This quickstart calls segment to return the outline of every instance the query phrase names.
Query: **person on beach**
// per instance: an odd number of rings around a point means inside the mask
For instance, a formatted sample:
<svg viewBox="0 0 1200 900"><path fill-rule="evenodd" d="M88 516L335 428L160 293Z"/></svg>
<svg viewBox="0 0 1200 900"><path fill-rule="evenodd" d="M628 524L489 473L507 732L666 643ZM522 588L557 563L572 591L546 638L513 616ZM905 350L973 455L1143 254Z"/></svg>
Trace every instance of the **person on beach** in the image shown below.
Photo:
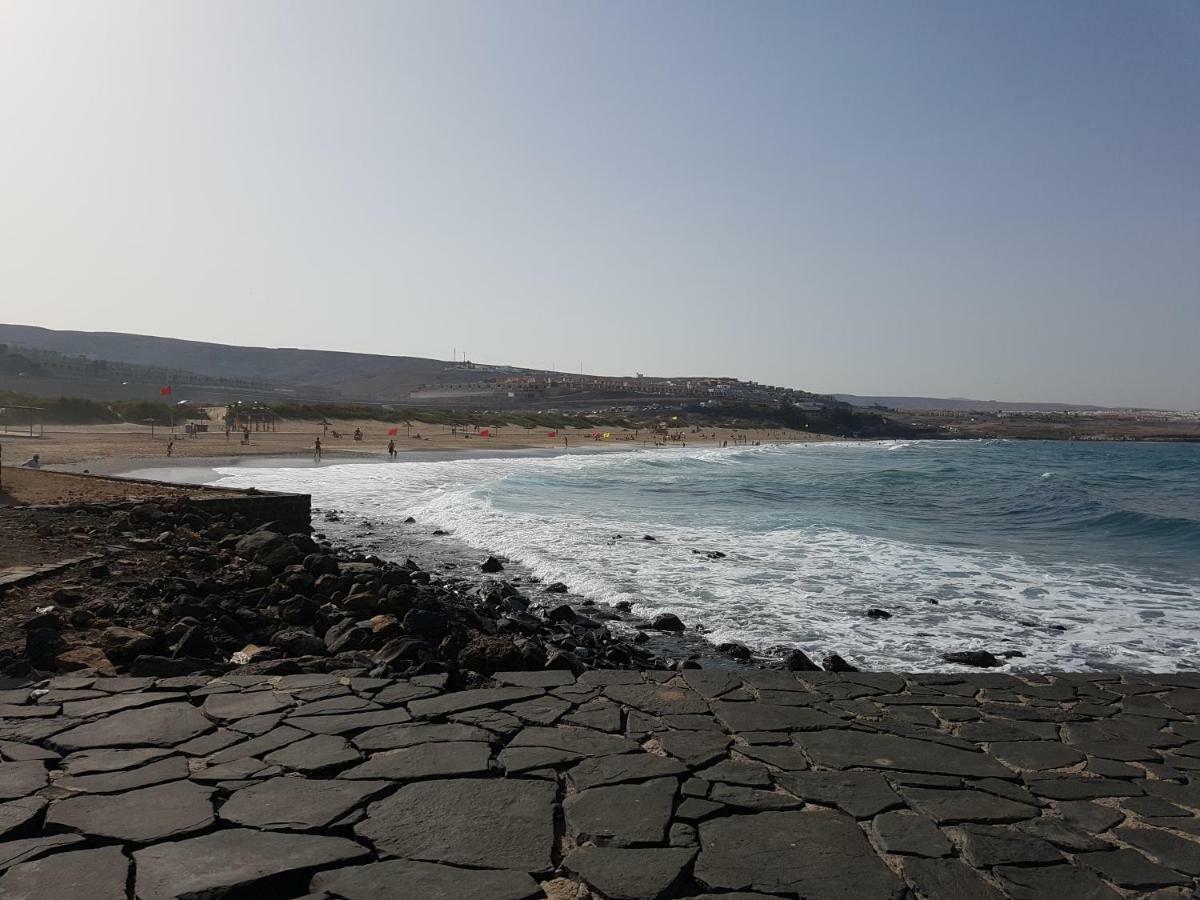
<svg viewBox="0 0 1200 900"><path fill-rule="evenodd" d="M39 454L34 454L32 457L20 465L24 468L39 469L41 468L40 458Z"/></svg>
<svg viewBox="0 0 1200 900"><path fill-rule="evenodd" d="M173 454L174 439L169 439L167 446L167 456L171 457Z"/></svg>
<svg viewBox="0 0 1200 900"><path fill-rule="evenodd" d="M314 445L314 461L319 463L321 459L322 446L320 437L316 437Z"/></svg>
<svg viewBox="0 0 1200 900"><path fill-rule="evenodd" d="M397 453L394 440L389 440L388 447L388 452L389 458L394 459Z"/></svg>

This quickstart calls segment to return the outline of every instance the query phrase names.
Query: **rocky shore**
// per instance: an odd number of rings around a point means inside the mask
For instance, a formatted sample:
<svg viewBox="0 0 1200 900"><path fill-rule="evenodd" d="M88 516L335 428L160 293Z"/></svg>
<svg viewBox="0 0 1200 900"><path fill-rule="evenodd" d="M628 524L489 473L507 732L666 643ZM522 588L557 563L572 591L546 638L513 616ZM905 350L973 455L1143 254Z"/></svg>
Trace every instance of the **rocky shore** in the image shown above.
<svg viewBox="0 0 1200 900"><path fill-rule="evenodd" d="M835 656L820 670L799 650L763 669L732 648L698 666L684 624L670 615L644 623L572 599L563 585L543 584L494 557L433 567L395 562L184 499L1 510L0 563L24 556L37 563L0 577L0 797L0 898L330 898L453 897L457 900L704 900L781 897L815 900L1031 900L1048 897L1184 899L1200 888L1200 675L859 673Z"/></svg>
<svg viewBox="0 0 1200 900"><path fill-rule="evenodd" d="M604 623L613 613L565 603L562 585L540 585L520 575L505 577L503 562L491 557L481 560L473 573L429 571L412 560L397 563L335 547L306 533L283 533L271 523L252 528L238 515L213 515L185 498L161 503L95 503L5 511L8 527L26 527L32 540L69 541L74 548L68 566L6 587L2 615L10 633L0 651L0 670L13 678L87 669L109 674L162 677L196 674L282 675L352 670L373 676L446 674L465 681L501 670L562 670L578 674L592 667L662 669L673 663L646 649L644 632L618 638ZM671 630L679 625L664 619L659 625Z"/></svg>

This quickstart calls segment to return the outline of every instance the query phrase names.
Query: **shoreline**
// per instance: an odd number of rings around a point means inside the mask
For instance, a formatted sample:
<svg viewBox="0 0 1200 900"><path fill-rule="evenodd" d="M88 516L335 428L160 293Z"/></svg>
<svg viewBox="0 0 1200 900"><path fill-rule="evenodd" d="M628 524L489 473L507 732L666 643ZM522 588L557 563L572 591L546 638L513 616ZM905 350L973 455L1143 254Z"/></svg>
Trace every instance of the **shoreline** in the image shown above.
<svg viewBox="0 0 1200 900"><path fill-rule="evenodd" d="M332 458L316 465L305 454L204 460L210 465L197 466L192 459L176 459L166 466L149 469L134 468L123 473L128 476L153 478L177 484L196 483L210 485L272 486L285 492L290 484L323 497L314 513L314 527L331 533L337 544L400 562L408 555L460 573L469 571L473 555L497 554L515 572L531 582L535 572L549 582L561 579L572 591L561 599L579 607L592 606L606 613L620 614L617 622L637 621L638 615L627 614L635 611L643 617L662 612L674 612L692 626L684 632L684 641L674 637L663 653L673 657L690 655L727 664L728 658L717 648L723 643L747 643L756 662L769 665L777 661L782 644L800 647L819 658L826 654L845 654L853 664L872 670L919 665L923 671L963 671L956 665L945 669L929 659L913 660L855 658L854 649L863 650L855 639L870 626L853 618L853 609L846 628L829 631L816 640L797 632L776 629L773 637L765 627L755 632L742 632L727 627L705 628L712 623L705 612L694 609L682 598L681 605L673 605L671 592L658 596L654 579L648 575L643 583L623 592L598 591L595 582L579 574L597 569L590 561L601 558L603 547L594 557L587 549L580 551L580 562L587 556L589 564L584 566L548 566L538 548L552 546L539 539L521 541L513 529L508 535L493 528L476 528L472 518L473 504L421 507L428 497L427 488L437 489L440 484L440 465L431 467L427 486L425 476L412 475L412 485L423 485L417 493L378 494L393 499L382 506L373 502L357 503L354 497L371 500L353 493L344 495L337 489L322 489L325 479L312 469L371 463L377 466L393 463L383 459L361 455ZM965 625L947 622L944 634L939 625L926 628L933 635L942 634L943 640L937 641L929 634L917 634L943 655L952 651L956 655L985 648L998 654L1000 661L989 664L1005 666L1005 671L1037 671L1038 667L1055 666L1051 659L1022 661L1025 654L1031 652L1027 642L1033 642L1035 650L1046 652L1045 632L1049 629L1064 633L1076 626L1067 612L1042 610L1040 616L1031 611L1001 639L979 630L981 642L963 637ZM438 462L450 460L533 460L637 449L626 446L599 445L576 448L566 451L546 448L430 449L402 454L397 462ZM406 483L408 476L379 469L379 476L344 470L343 477L330 472L331 483ZM904 612L909 611L900 600L890 606L882 595L879 601L864 600L862 609L884 607L878 618L892 618L888 611L900 616L901 634L906 634ZM1123 660L1127 669L1141 671L1172 671L1187 663L1156 664L1155 660ZM968 602L952 604L943 618L970 611L970 593L961 594ZM254 474L258 469L297 469L295 476L285 470L270 479L260 479ZM1104 664L1085 661L1078 671L1103 671L1120 670ZM461 476L465 485L473 483L472 466L452 466ZM343 521L338 525L329 525L322 521L323 512L335 512ZM1072 649L1069 638L1061 638L1064 648L1082 660L1085 651ZM673 545L683 544L682 553L686 554L688 546L703 548L675 535ZM612 606L627 597L633 601L633 611ZM401 525L400 519L413 512L422 521ZM668 447L653 455L665 460L673 459ZM886 450L896 441L871 441L884 446L872 450ZM737 548L713 543L712 547L733 552ZM237 477L223 479L217 470L227 466L226 474ZM882 632L894 626L876 625L876 632ZM697 450L702 457L714 456L704 449ZM1073 658L1064 668L1076 671ZM503 471L513 470L515 466L501 465ZM845 445L858 445L865 442L847 441ZM459 537L460 525L468 540ZM553 537L542 534L541 539L553 541ZM825 452L838 452L831 444ZM648 523L645 530L657 534ZM854 578L845 578L843 582L852 583ZM635 529L634 538L643 533ZM946 634L959 638L952 641Z"/></svg>
<svg viewBox="0 0 1200 900"><path fill-rule="evenodd" d="M142 500L114 500L0 508L0 524L28 559L44 547L48 557L41 569L6 570L0 612L0 667L9 678L38 677L82 670L142 677L302 674L357 668L379 676L445 674L458 685L505 670L621 668L666 669L672 664L633 631L610 632L607 616L554 586L548 586L478 551L466 551L458 561L382 557L339 536L330 541L312 526L305 499L303 524L277 521L253 491L212 506L186 495Z"/></svg>
<svg viewBox="0 0 1200 900"><path fill-rule="evenodd" d="M177 457L155 460L158 465L144 466L135 464L150 461L138 458L116 458L88 466L82 463L53 467L53 471L80 472L89 469L89 474L167 481L185 484L211 484L211 480L190 482L183 480L189 473L210 473L211 478L221 477L215 471L220 468L259 469L276 468L317 469L343 465L386 465L419 462L506 458L551 458L564 455L637 452L644 448L607 445L603 447L559 448L511 448L455 450L435 447L400 451L395 460L363 454L330 455L315 463L311 453L298 452L275 455L213 457L209 458Z"/></svg>
<svg viewBox="0 0 1200 900"><path fill-rule="evenodd" d="M444 426L413 422L411 429L402 425L397 435L388 435L389 424L376 421L329 421L280 420L274 430L252 431L248 445L223 430L186 434L180 424L173 433L168 427L131 430L129 425L61 426L32 437L13 434L0 436L0 443L12 438L10 452L23 459L36 451L46 467L111 474L126 462L130 468L172 467L176 460L187 460L204 467L212 460L252 460L260 458L312 459L315 441L320 437L325 460L386 459L389 441L403 456L447 452L470 454L516 451L554 452L603 451L649 447L656 439L669 447L764 442L817 442L834 438L783 428L747 428L707 427L702 429L674 428L668 433L642 429L562 428L551 433L518 427L493 427L487 438L473 432L455 432ZM594 438L597 433L609 434L607 441ZM352 438L356 431L362 435L361 441Z"/></svg>
<svg viewBox="0 0 1200 900"><path fill-rule="evenodd" d="M503 561L506 573L515 574L520 583L539 584L530 567L491 548L472 545L436 528L431 532L414 522L414 530L382 540L373 538L374 527L368 518L341 528L343 511L314 505L311 512L314 536L324 540L330 521L322 525L321 519L333 513L335 525L334 546L354 554L375 555L392 562L401 562L406 558L416 558L440 571L458 574L469 571L474 556L494 556ZM221 487L218 468L258 469L275 468L318 469L336 465L392 465L388 460L356 458L314 462L308 457L295 455L275 457L233 457L227 464L197 467L182 459L169 466L109 473L109 477L146 479L176 484ZM755 653L738 641L727 642L738 656L722 651L699 628L689 626L678 632L648 632L647 649L659 658L701 660L706 667L729 668L778 664L781 657ZM644 448L607 445L574 449L443 450L435 448L398 456L396 464L426 461L466 460L506 458L554 458L565 455L641 452ZM560 594L561 602L574 607L582 614L596 611L607 625L618 625L617 634L625 640L639 635L637 625L648 620L642 615L588 598L569 588ZM476 574L465 576L477 582L485 581Z"/></svg>

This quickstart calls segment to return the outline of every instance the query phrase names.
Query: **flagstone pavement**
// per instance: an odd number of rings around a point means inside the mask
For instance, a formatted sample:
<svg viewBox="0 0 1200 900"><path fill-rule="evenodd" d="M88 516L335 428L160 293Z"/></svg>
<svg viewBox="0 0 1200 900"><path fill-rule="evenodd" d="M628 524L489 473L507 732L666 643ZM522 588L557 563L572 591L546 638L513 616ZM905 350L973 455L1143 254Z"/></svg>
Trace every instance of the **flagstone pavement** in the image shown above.
<svg viewBox="0 0 1200 900"><path fill-rule="evenodd" d="M0 692L0 898L196 898L237 897L443 898L491 900L619 898L987 898L1195 897L1200 868L1200 675L894 675L689 670L682 672L499 673L490 687L448 692L442 675L400 680L341 675L150 678L62 676L39 686Z"/></svg>

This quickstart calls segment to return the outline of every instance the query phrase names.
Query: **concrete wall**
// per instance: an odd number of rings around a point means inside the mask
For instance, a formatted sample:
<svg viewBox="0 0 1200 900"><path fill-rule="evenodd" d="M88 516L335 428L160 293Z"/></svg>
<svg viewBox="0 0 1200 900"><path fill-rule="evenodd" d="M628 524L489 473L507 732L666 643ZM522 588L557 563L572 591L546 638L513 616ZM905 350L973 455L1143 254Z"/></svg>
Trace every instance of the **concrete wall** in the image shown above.
<svg viewBox="0 0 1200 900"><path fill-rule="evenodd" d="M62 502L41 505L60 506L94 503L131 507L141 502L168 501L185 498L199 507L218 515L241 514L251 527L270 522L280 522L280 529L288 533L309 532L311 521L311 495L262 491L254 488L244 489L183 484L146 479L118 478L94 475L41 470L36 474L61 481L69 487L63 491ZM79 492L68 490L71 485L79 485Z"/></svg>
<svg viewBox="0 0 1200 900"><path fill-rule="evenodd" d="M224 515L236 513L245 517L251 525L259 525L268 522L279 522L282 530L288 533L309 533L311 521L311 496L304 494L287 494L247 491L240 496L230 497L212 497L192 496L192 502L209 512Z"/></svg>

